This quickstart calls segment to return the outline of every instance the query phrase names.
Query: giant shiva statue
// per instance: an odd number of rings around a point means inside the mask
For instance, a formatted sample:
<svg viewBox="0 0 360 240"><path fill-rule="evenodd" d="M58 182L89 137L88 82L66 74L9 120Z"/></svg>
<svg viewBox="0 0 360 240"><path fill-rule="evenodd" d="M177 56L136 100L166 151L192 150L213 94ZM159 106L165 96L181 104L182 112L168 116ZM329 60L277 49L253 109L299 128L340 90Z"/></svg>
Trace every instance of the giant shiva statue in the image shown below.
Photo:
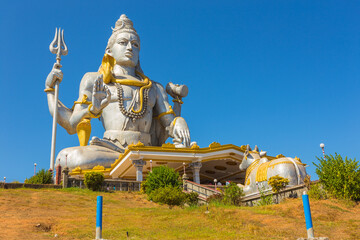
<svg viewBox="0 0 360 240"><path fill-rule="evenodd" d="M89 72L84 75L80 83L78 100L74 104L73 108L69 109L59 101L56 102L54 94L54 86L56 82L62 82L63 74L59 67L59 63L55 63L45 82L45 89L50 113L53 115L55 105L58 109L57 122L71 134L79 133L80 146L63 149L56 158L56 165L60 162L67 165L71 169L78 167L88 169L98 165L109 167L115 161L128 145L140 142L147 146L161 146L169 136L173 138L174 146L182 148L190 146L190 134L186 121L180 116L181 104L181 98L186 96L188 91L187 87L169 83L165 89L161 84L151 80L144 74L140 66L139 56L140 46L140 38L133 26L133 22L125 15L121 15L114 28L108 42L103 60L98 72ZM93 137L88 146L90 123L91 118L100 118L105 130L103 138ZM174 109L170 106L166 91L174 98Z"/></svg>

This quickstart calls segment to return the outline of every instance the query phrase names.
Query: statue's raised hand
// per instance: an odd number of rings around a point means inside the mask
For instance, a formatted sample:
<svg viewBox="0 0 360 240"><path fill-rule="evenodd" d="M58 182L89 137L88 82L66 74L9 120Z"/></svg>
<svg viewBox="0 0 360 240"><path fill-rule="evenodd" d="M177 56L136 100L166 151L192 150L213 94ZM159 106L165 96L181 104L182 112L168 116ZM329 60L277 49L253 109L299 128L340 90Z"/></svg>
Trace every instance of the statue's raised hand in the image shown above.
<svg viewBox="0 0 360 240"><path fill-rule="evenodd" d="M110 103L111 95L109 88L105 85L103 83L103 75L100 75L95 81L93 86L92 97L92 106L90 110L93 114L97 115Z"/></svg>
<svg viewBox="0 0 360 240"><path fill-rule="evenodd" d="M189 147L190 145L190 134L188 126L185 120L181 117L177 117L173 128L173 137L174 137L173 141L176 147L180 147L178 148L185 147Z"/></svg>
<svg viewBox="0 0 360 240"><path fill-rule="evenodd" d="M61 66L61 64L57 63L55 63L50 73L48 74L45 85L45 88L53 88L56 82L60 83L61 82L63 78L63 74L60 68Z"/></svg>

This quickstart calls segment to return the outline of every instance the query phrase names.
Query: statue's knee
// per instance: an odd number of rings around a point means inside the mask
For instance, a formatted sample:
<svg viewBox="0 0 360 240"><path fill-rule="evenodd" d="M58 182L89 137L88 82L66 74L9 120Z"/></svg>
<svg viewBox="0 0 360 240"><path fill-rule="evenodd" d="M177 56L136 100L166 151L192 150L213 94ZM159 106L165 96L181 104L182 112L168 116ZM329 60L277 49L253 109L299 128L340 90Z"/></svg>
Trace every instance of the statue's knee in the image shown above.
<svg viewBox="0 0 360 240"><path fill-rule="evenodd" d="M76 148L72 147L70 148L66 148L62 150L58 153L58 155L56 159L56 165L60 164L62 166L72 166L72 164L75 160L76 158L74 157L80 155L76 153L79 151Z"/></svg>

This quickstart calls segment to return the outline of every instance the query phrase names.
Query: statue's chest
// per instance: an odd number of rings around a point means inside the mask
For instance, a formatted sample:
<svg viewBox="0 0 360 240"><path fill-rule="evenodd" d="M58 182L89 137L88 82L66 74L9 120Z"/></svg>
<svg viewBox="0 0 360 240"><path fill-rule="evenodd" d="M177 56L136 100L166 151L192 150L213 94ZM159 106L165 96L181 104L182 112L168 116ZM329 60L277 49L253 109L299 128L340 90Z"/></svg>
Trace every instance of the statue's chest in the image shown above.
<svg viewBox="0 0 360 240"><path fill-rule="evenodd" d="M151 88L147 90L145 89L141 91L141 87L123 85L117 84L112 84L108 86L111 93L111 102L117 102L121 101L126 105L129 103L138 104L141 102L145 102L145 98L146 99L147 105L152 106L150 107L154 106L156 99L155 93L154 89Z"/></svg>

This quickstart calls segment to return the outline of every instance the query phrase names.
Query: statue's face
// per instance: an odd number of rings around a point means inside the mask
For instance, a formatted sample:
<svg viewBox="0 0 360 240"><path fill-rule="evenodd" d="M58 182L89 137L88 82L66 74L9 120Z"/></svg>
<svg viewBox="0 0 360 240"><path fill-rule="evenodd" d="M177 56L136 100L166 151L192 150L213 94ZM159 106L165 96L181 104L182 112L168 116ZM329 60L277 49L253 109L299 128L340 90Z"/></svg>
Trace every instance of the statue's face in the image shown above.
<svg viewBox="0 0 360 240"><path fill-rule="evenodd" d="M125 33L119 33L116 38L116 40L112 47L110 49L110 55L116 60L116 64L124 66L135 67L137 64L139 60L139 56L140 46L139 41L136 35L132 33L128 33L124 32Z"/></svg>

